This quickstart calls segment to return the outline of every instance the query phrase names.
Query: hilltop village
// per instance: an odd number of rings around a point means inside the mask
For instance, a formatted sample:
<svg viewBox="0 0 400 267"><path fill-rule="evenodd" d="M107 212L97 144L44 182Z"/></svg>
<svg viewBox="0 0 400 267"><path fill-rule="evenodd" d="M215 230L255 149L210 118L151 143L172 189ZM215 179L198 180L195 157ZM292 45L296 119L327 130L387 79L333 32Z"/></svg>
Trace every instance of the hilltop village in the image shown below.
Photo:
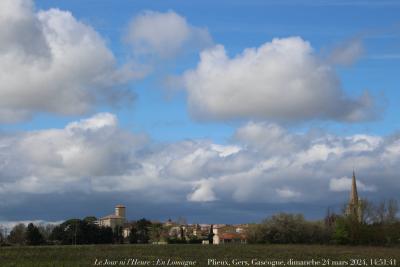
<svg viewBox="0 0 400 267"><path fill-rule="evenodd" d="M160 235L158 241L154 241L153 243L160 244L168 244L167 240L182 240L190 242L191 241L204 244L214 244L216 245L230 243L240 243L244 244L248 242L248 232L249 224L239 224L235 225L219 224L189 224L182 222L175 222L170 219L164 223L154 222L152 224L158 224L163 231ZM119 231L124 239L128 240L135 226L127 221L126 214L126 207L123 205L116 205L114 214L110 214L95 221L95 224L101 227L109 227L115 231ZM362 201L358 196L356 180L354 170L353 172L350 198L345 213L348 216L354 216L360 223L362 219ZM332 221L329 223L333 223L332 218L327 219Z"/></svg>
<svg viewBox="0 0 400 267"><path fill-rule="evenodd" d="M246 243L247 241L245 233L249 225L245 224L230 225L224 224L189 224L182 222L175 222L170 219L163 223L157 222L152 222L153 225L159 225L160 231L159 240L152 242L158 244L167 244L167 240L182 240L205 244L211 244L240 243ZM125 240L129 238L135 226L133 223L129 223L126 218L126 207L122 205L117 205L115 208L115 213L101 218L94 223L101 227L109 227L115 231L120 231Z"/></svg>

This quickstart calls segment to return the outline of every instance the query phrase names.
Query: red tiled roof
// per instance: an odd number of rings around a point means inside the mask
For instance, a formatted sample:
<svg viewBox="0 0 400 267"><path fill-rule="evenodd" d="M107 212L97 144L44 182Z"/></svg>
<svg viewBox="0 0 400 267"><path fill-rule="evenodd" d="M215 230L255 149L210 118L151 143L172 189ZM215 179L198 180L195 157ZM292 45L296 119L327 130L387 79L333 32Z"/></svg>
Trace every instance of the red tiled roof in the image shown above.
<svg viewBox="0 0 400 267"><path fill-rule="evenodd" d="M218 236L222 239L239 239L244 240L247 238L244 235L236 233L223 233Z"/></svg>

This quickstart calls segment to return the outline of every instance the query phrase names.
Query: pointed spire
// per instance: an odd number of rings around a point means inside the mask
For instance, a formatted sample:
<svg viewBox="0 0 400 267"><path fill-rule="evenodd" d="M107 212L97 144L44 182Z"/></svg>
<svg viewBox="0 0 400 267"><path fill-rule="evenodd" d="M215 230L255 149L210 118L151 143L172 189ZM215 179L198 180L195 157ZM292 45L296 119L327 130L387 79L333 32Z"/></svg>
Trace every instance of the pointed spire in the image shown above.
<svg viewBox="0 0 400 267"><path fill-rule="evenodd" d="M355 205L359 204L358 203L358 195L356 181L354 169L353 170L352 185L350 199L350 204Z"/></svg>

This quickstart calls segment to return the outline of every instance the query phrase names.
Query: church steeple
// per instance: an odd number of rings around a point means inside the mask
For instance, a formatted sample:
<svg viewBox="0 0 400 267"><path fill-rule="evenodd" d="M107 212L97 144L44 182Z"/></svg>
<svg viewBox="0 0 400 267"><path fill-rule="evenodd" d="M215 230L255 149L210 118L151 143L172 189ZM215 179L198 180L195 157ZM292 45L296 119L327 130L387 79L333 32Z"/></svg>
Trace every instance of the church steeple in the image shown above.
<svg viewBox="0 0 400 267"><path fill-rule="evenodd" d="M355 172L353 169L352 184L350 198L350 204L355 205L359 204L358 203L358 196L356 180L355 176Z"/></svg>
<svg viewBox="0 0 400 267"><path fill-rule="evenodd" d="M362 211L361 206L362 208L362 202L358 197L357 187L355 173L353 168L352 184L351 189L349 202L346 210L346 214L349 216L355 216L360 223L362 220Z"/></svg>

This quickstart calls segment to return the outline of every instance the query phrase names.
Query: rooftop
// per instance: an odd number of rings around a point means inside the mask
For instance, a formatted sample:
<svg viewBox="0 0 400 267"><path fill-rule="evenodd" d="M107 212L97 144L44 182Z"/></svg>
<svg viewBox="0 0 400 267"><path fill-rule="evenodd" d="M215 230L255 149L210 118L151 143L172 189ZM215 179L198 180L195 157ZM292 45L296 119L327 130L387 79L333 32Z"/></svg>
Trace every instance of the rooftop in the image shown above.
<svg viewBox="0 0 400 267"><path fill-rule="evenodd" d="M99 220L112 219L122 219L125 217L118 216L114 214L110 214L112 215L108 215L99 219Z"/></svg>

